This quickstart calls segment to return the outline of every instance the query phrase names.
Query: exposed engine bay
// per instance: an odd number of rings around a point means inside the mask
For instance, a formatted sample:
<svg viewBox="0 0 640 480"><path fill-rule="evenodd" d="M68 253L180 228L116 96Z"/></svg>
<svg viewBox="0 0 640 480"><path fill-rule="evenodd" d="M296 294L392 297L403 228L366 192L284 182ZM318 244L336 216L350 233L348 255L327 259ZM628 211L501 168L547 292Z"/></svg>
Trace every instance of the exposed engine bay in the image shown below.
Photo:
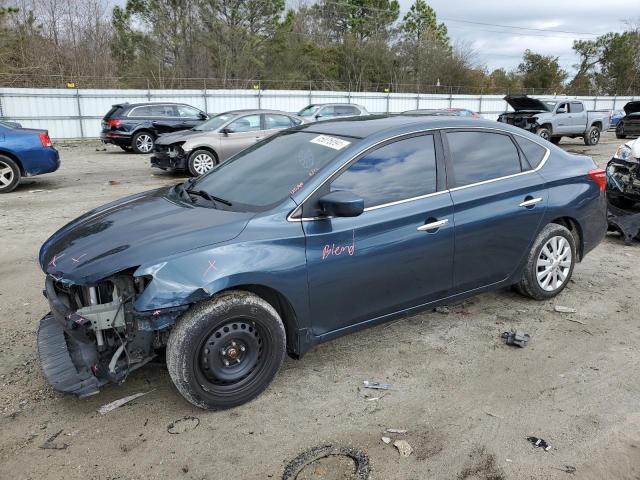
<svg viewBox="0 0 640 480"><path fill-rule="evenodd" d="M499 115L498 122L504 123L518 127L535 133L539 126L537 115L540 111L526 112L521 111L519 112L510 112Z"/></svg>
<svg viewBox="0 0 640 480"><path fill-rule="evenodd" d="M133 306L135 298L144 291L146 279L142 277L135 278L129 274L117 274L92 286L80 286L61 282L48 274L46 281L45 293L52 311L42 320L38 334L38 349L45 375L51 384L59 391L85 396L97 393L100 386L106 383L121 383L131 371L141 367L153 359L157 350L165 346L171 326L183 308L175 308L145 312L136 312Z"/></svg>
<svg viewBox="0 0 640 480"><path fill-rule="evenodd" d="M608 210L609 228L622 234L626 243L630 243L635 238L640 238L640 141L634 141L620 146L606 167Z"/></svg>

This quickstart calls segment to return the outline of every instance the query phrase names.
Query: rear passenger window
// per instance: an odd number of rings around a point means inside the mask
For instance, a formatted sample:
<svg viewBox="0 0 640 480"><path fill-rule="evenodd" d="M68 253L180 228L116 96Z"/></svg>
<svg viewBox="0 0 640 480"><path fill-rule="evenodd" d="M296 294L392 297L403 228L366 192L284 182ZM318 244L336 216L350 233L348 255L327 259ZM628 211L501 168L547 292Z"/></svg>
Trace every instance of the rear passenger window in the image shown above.
<svg viewBox="0 0 640 480"><path fill-rule="evenodd" d="M524 154L528 162L533 169L537 168L539 166L547 152L547 149L536 143L523 137L516 135L514 135L516 142L520 147Z"/></svg>
<svg viewBox="0 0 640 480"><path fill-rule="evenodd" d="M151 106L139 106L141 107L136 107L132 109L128 115L128 116L133 117L147 117L152 116Z"/></svg>
<svg viewBox="0 0 640 480"><path fill-rule="evenodd" d="M571 102L570 112L573 113L580 113L584 111L583 104L579 102Z"/></svg>
<svg viewBox="0 0 640 480"><path fill-rule="evenodd" d="M266 129L289 128L291 125L291 121L289 117L284 115L272 114L265 114L266 125Z"/></svg>
<svg viewBox="0 0 640 480"><path fill-rule="evenodd" d="M515 174L522 172L518 151L508 135L486 132L452 132L446 134L453 166L453 180L450 182L454 188Z"/></svg>
<svg viewBox="0 0 640 480"><path fill-rule="evenodd" d="M407 199L432 193L436 191L436 155L433 135L423 135L393 142L377 149L367 154L349 167L331 185L331 191L345 190L350 191L364 199L365 208Z"/></svg>

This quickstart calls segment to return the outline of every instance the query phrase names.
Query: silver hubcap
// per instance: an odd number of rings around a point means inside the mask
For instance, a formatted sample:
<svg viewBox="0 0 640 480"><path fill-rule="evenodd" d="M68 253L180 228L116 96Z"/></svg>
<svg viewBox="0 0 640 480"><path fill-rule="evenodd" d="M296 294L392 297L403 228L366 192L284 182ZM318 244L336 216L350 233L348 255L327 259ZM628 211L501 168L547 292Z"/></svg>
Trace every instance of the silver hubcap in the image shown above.
<svg viewBox="0 0 640 480"><path fill-rule="evenodd" d="M214 161L212 157L204 153L200 153L194 158L193 163L193 167L194 171L200 175L206 173L214 167Z"/></svg>
<svg viewBox="0 0 640 480"><path fill-rule="evenodd" d="M151 136L146 134L144 134L137 137L136 141L136 145L139 151L146 153L150 152L153 147L153 140Z"/></svg>
<svg viewBox="0 0 640 480"><path fill-rule="evenodd" d="M538 284L543 290L551 292L560 288L564 285L568 278L572 263L572 255L571 248L567 240L561 236L553 236L543 247L536 262L536 272Z"/></svg>
<svg viewBox="0 0 640 480"><path fill-rule="evenodd" d="M600 135L599 131L596 129L594 129L591 133L591 141L593 144L597 143L598 140Z"/></svg>
<svg viewBox="0 0 640 480"><path fill-rule="evenodd" d="M544 130L540 132L539 136L544 139L547 140L549 140L549 135L547 131Z"/></svg>
<svg viewBox="0 0 640 480"><path fill-rule="evenodd" d="M14 178L14 173L11 167L7 164L1 161L0 162L0 188L5 187L9 185L13 182Z"/></svg>

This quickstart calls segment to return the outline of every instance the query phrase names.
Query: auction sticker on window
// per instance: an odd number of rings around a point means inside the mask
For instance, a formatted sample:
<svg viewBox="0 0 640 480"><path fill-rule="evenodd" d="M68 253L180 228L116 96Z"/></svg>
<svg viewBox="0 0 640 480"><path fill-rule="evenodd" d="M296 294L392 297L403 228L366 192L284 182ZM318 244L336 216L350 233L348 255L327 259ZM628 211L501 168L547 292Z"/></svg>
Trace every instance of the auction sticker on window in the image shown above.
<svg viewBox="0 0 640 480"><path fill-rule="evenodd" d="M340 150L351 144L351 142L340 139L335 137L324 135L320 135L310 140L310 143L313 143L325 146L331 148L335 150Z"/></svg>

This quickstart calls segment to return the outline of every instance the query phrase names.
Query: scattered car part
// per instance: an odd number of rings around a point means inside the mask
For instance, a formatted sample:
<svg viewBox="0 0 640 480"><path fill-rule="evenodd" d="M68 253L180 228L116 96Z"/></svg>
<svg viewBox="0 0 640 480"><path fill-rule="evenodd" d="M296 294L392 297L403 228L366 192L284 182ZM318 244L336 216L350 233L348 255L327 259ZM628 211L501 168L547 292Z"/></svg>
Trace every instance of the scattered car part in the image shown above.
<svg viewBox="0 0 640 480"><path fill-rule="evenodd" d="M105 415L105 414L118 408L134 400L151 392L150 390L146 392L142 392L127 396L109 403L102 406L97 410L101 415Z"/></svg>
<svg viewBox="0 0 640 480"><path fill-rule="evenodd" d="M575 308L558 305L557 305L553 307L555 311L561 313L576 313L577 311Z"/></svg>
<svg viewBox="0 0 640 480"><path fill-rule="evenodd" d="M349 447L339 446L330 444L321 446L314 447L299 455L286 465L283 473L282 480L295 480L305 467L315 461L332 456L345 456L351 459L355 464L355 472L348 472L354 480L365 480L369 479L371 467L370 466L369 458L365 452L361 450Z"/></svg>
<svg viewBox="0 0 640 480"><path fill-rule="evenodd" d="M59 450L63 450L69 447L69 444L62 442L55 442L56 438L64 431L61 429L55 433L48 438L39 448L44 449Z"/></svg>
<svg viewBox="0 0 640 480"><path fill-rule="evenodd" d="M506 345L511 345L523 348L527 345L530 339L530 335L524 331L519 329L517 330L512 330L509 332L504 332L501 336L505 341Z"/></svg>
<svg viewBox="0 0 640 480"><path fill-rule="evenodd" d="M544 439L531 436L526 438L528 439L527 440L535 446L544 449L545 451L549 451L552 448Z"/></svg>
<svg viewBox="0 0 640 480"><path fill-rule="evenodd" d="M413 451L413 449L410 445L406 440L396 440L392 443L397 449L401 457L409 457Z"/></svg>
<svg viewBox="0 0 640 480"><path fill-rule="evenodd" d="M387 390L391 388L391 385L378 382L373 382L366 380L363 383L365 388L374 389Z"/></svg>

